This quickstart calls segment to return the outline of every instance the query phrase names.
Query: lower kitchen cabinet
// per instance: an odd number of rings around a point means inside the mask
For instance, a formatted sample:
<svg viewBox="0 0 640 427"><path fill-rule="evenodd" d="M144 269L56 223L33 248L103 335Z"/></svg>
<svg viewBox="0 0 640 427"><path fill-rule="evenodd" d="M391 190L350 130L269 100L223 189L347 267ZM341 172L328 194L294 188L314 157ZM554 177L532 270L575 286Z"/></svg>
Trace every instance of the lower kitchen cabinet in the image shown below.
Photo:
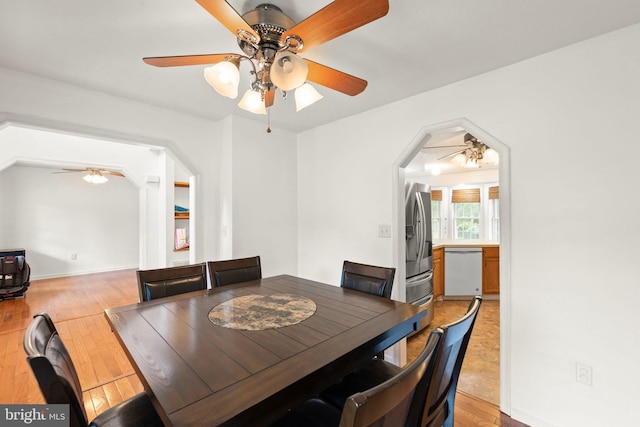
<svg viewBox="0 0 640 427"><path fill-rule="evenodd" d="M484 247L482 255L483 266L482 271L482 284L483 294L498 294L500 290L499 247Z"/></svg>
<svg viewBox="0 0 640 427"><path fill-rule="evenodd" d="M444 255L443 257L444 249L442 248L437 248L433 250L433 278L434 294L434 298L440 297L444 295Z"/></svg>

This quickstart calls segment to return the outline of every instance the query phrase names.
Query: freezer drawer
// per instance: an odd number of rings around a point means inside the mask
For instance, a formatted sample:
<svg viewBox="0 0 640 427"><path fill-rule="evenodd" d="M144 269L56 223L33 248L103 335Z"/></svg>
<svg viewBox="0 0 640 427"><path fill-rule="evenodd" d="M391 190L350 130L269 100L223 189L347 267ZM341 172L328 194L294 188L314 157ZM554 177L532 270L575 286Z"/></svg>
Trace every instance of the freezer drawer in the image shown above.
<svg viewBox="0 0 640 427"><path fill-rule="evenodd" d="M445 248L444 252L445 258L445 296L473 296L482 294L482 248Z"/></svg>

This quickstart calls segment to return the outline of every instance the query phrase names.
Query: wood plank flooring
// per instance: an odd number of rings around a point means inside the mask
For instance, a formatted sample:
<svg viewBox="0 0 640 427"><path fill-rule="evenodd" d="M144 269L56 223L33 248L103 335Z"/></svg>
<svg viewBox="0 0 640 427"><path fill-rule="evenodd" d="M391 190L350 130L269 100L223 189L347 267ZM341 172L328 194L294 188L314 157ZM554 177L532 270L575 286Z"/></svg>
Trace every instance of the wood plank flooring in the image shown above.
<svg viewBox="0 0 640 427"><path fill-rule="evenodd" d="M135 269L112 272L33 281L24 298L0 302L0 403L44 403L36 382L26 362L22 343L24 333L34 314L46 311L52 318L73 359L80 378L87 415L90 420L106 409L143 390L142 386L129 362L110 329L103 314L104 309L137 302L138 295ZM484 426L527 427L501 413L497 406L459 390L456 400L455 427L479 427Z"/></svg>

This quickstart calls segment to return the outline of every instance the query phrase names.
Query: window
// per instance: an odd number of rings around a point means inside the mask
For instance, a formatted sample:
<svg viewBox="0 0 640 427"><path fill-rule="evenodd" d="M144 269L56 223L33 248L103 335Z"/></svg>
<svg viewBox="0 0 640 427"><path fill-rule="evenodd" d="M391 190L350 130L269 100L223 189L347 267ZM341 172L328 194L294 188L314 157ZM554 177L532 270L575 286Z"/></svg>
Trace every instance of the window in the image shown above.
<svg viewBox="0 0 640 427"><path fill-rule="evenodd" d="M441 216L442 202L442 190L431 190L431 210L432 232L432 239L435 240L442 239L442 220Z"/></svg>
<svg viewBox="0 0 640 427"><path fill-rule="evenodd" d="M500 228L499 205L499 186L494 187L489 187L489 206L491 221L490 227L491 229L491 239L495 241L500 241Z"/></svg>
<svg viewBox="0 0 640 427"><path fill-rule="evenodd" d="M453 219L454 239L479 239L480 235L480 188L474 188L472 189L457 189L452 191Z"/></svg>

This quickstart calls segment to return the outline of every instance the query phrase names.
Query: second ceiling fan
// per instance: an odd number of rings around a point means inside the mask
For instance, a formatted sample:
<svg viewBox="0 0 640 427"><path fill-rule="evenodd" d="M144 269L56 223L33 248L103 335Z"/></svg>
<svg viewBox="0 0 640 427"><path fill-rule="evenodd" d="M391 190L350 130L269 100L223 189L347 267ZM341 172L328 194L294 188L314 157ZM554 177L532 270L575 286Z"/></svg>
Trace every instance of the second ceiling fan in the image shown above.
<svg viewBox="0 0 640 427"><path fill-rule="evenodd" d="M259 114L266 114L266 110L274 104L276 88L284 93L296 89L296 105L298 111L322 97L306 81L310 81L351 96L361 93L367 87L367 81L309 60L301 58L298 53L331 40L386 15L389 9L388 0L336 0L297 24L278 7L272 4L262 4L241 15L225 0L195 0L234 35L244 54L228 53L158 57L147 57L142 60L148 64L161 67L216 64L205 69L205 78L220 94L232 98L236 98L239 81L239 65L242 60L251 63L253 78L250 89L246 92L239 104L240 108ZM310 94L311 98L304 97Z"/></svg>

